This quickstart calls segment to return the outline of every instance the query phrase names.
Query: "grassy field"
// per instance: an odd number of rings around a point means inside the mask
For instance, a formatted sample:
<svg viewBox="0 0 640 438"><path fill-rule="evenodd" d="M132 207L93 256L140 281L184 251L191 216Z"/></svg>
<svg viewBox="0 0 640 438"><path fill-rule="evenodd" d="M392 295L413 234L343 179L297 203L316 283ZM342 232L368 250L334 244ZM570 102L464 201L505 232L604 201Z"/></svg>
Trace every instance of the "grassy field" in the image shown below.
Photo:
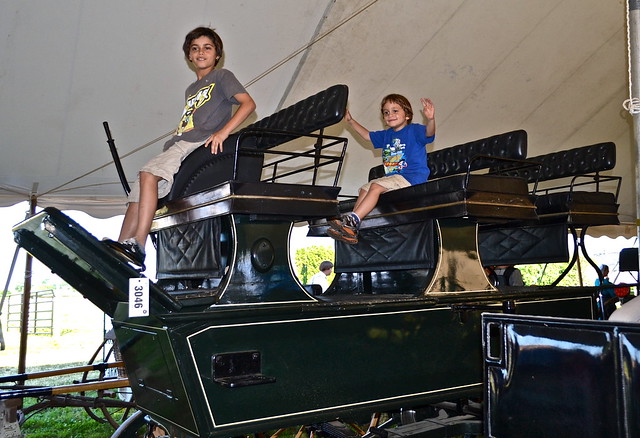
<svg viewBox="0 0 640 438"><path fill-rule="evenodd" d="M67 289L55 291L53 326L53 335L29 335L27 339L26 363L28 372L55 370L86 364L94 354L102 342L105 325L103 313L74 290ZM108 424L102 424L90 418L82 407L54 407L30 414L20 429L27 438L108 438L115 430ZM2 322L6 347L0 354L0 376L16 374L19 358L20 335L18 329L10 329L7 319L9 313L5 307L2 316ZM26 381L28 385L46 386L65 385L81 378L80 373ZM38 399L29 397L24 399L25 406L32 406ZM100 354L97 361L101 361Z"/></svg>
<svg viewBox="0 0 640 438"><path fill-rule="evenodd" d="M21 426L22 433L28 438L103 438L108 437L113 433L114 429L110 424L98 422L90 417L83 407L51 407L26 414L26 421ZM72 384L74 380L79 378L78 374L48 377L29 381L26 383L41 386L55 386ZM65 364L60 364L54 367L49 365L29 367L27 373L85 365L84 361ZM38 401L35 397L24 398L24 407L27 409ZM5 375L15 373L15 368L1 367L0 374ZM94 414L102 418L104 414L98 409L93 409ZM111 415L118 416L119 412L113 411ZM94 396L96 392L85 394L89 396ZM95 372L89 377L98 377Z"/></svg>
<svg viewBox="0 0 640 438"><path fill-rule="evenodd" d="M83 297L77 292L67 287L63 289L54 290L53 325L53 335L29 335L27 341L26 366L52 365L75 362L84 362L88 361L102 341L105 328L104 314L94 305ZM10 297L2 310L2 323L6 345L6 349L0 352L0 367L18 367L20 335L18 327L12 328L8 321L11 316L8 305L14 298ZM36 306L32 305L31 310Z"/></svg>

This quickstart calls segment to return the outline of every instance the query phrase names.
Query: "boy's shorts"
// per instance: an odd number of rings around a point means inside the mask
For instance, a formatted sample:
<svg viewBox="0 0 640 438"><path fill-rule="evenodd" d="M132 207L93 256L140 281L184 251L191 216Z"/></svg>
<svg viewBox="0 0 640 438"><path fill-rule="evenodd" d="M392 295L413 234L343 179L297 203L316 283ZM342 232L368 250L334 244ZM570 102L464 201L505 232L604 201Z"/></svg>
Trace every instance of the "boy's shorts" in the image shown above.
<svg viewBox="0 0 640 438"><path fill-rule="evenodd" d="M374 183L383 187L388 191L395 190L411 186L411 185L402 175L398 174L392 174L384 177L374 179L363 185L359 190L362 191L369 191L371 184Z"/></svg>
<svg viewBox="0 0 640 438"><path fill-rule="evenodd" d="M168 194L173 184L174 176L178 171L183 160L193 151L204 144L204 142L189 142L180 140L167 149L147 162L140 170L162 178L158 183L158 200ZM131 188L131 191L128 196L127 202L139 202L140 196L140 192L139 173Z"/></svg>

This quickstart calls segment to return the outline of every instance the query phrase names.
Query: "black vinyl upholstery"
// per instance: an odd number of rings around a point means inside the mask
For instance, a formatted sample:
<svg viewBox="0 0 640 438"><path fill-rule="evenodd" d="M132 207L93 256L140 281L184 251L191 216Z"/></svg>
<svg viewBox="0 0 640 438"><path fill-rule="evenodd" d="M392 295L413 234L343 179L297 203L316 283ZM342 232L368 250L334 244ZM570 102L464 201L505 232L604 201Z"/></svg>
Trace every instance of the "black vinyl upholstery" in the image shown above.
<svg viewBox="0 0 640 438"><path fill-rule="evenodd" d="M301 135L310 133L338 123L344 117L348 95L348 86L339 84L328 88L275 113L248 126L225 140L222 153L213 156L208 148L198 148L185 159L174 178L174 183L169 194L161 200L160 205L209 189L223 182L234 180L245 182L258 182L261 178L263 159L263 151L297 138ZM235 164L236 150L238 150L238 160Z"/></svg>
<svg viewBox="0 0 640 438"><path fill-rule="evenodd" d="M482 262L485 266L494 265L514 265L519 264L568 262L569 258L569 252L567 242L567 229L565 224L542 225L496 228L486 231L480 230L478 237L478 244Z"/></svg>
<svg viewBox="0 0 640 438"><path fill-rule="evenodd" d="M605 142L551 153L529 158L526 160L531 163L540 163L541 167L535 166L521 168L514 171L508 171L507 174L521 177L526 179L530 183L547 181L579 175L606 171L614 168L616 163L616 147L614 143L610 142Z"/></svg>
<svg viewBox="0 0 640 438"><path fill-rule="evenodd" d="M599 174L614 168L616 161L616 152L615 143L605 142L528 158L529 166L517 168L504 173L526 179L535 195L535 202L538 221L536 225L511 227L488 227L479 231L479 251L484 265L498 265L565 262L569 260L568 243L566 237L568 228L619 224L617 194L603 190L604 181L616 181L619 185L620 177L607 177Z"/></svg>
<svg viewBox="0 0 640 438"><path fill-rule="evenodd" d="M431 173L429 179L434 179L466 172L468 168L472 170L484 169L496 164L496 160L480 157L485 156L497 158L523 160L527 155L527 133L523 130L516 130L461 144L428 153L428 163Z"/></svg>
<svg viewBox="0 0 640 438"><path fill-rule="evenodd" d="M515 130L500 134L431 152L428 155L428 166L430 170L430 180L475 170L487 168L500 164L495 159L481 158L485 156L504 159L525 160L527 153L527 133L523 130ZM369 175L369 180L384 176L383 166L379 165L371 169Z"/></svg>
<svg viewBox="0 0 640 438"><path fill-rule="evenodd" d="M251 125L232 135L224 143L224 151L213 156L208 148L198 148L185 159L175 178L171 191L168 196L161 200L159 206L174 201L172 205L180 204L187 196L227 185L230 193L217 200L225 210L243 214L273 214L285 202L287 210L280 213L290 220L297 214L327 214L323 209L333 207L330 211L335 213L335 199L340 188L260 182L263 164L263 152L278 145L334 124L342 120L346 111L348 88L344 85L334 85ZM192 280L218 278L222 277L226 263L222 238L222 218L212 217L205 220L181 223L162 229L155 233L157 244L157 275L159 279L171 279ZM296 210L292 211L290 204L296 202Z"/></svg>
<svg viewBox="0 0 640 438"><path fill-rule="evenodd" d="M594 225L619 225L617 197L617 188L615 193L604 191L601 186L606 179L599 173L614 169L616 162L616 145L610 141L561 151L529 158L526 161L540 165L516 169L505 173L524 178L535 187L531 190L537 195L536 205L538 217L545 222L562 222L571 225L589 226ZM569 177L574 181L566 181Z"/></svg>

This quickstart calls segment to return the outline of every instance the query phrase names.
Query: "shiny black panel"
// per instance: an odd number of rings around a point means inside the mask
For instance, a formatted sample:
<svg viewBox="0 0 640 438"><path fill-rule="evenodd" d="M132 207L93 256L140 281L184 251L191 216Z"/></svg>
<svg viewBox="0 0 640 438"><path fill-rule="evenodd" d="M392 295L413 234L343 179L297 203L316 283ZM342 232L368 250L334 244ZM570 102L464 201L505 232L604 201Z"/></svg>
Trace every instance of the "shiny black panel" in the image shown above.
<svg viewBox="0 0 640 438"><path fill-rule="evenodd" d="M500 438L553 437L639 437L639 405L637 399L639 392L638 366L640 339L640 326L628 324L616 324L609 321L485 314L483 318L484 352L486 371L486 398L487 404L486 435Z"/></svg>

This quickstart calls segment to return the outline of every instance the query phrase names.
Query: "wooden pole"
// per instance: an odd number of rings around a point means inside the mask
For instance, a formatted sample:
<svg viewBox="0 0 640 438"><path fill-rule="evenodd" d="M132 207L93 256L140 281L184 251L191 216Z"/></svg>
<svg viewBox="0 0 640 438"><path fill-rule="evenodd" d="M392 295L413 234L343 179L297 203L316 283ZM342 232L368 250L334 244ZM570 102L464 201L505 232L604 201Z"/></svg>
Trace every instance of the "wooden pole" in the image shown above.
<svg viewBox="0 0 640 438"><path fill-rule="evenodd" d="M18 374L23 374L26 370L26 358L28 333L29 309L31 290L31 284L33 257L28 252L26 256L24 286L21 313L20 336L19 349ZM29 212L32 217L35 213L37 202L37 198L36 194L38 184L34 182L34 184L30 198L30 205Z"/></svg>
<svg viewBox="0 0 640 438"><path fill-rule="evenodd" d="M28 373L6 376L0 376L0 383L29 380L32 379L38 379L46 377L65 375L75 373L95 371L101 371L112 368L124 367L124 362L120 361L108 363L101 363L58 369Z"/></svg>

